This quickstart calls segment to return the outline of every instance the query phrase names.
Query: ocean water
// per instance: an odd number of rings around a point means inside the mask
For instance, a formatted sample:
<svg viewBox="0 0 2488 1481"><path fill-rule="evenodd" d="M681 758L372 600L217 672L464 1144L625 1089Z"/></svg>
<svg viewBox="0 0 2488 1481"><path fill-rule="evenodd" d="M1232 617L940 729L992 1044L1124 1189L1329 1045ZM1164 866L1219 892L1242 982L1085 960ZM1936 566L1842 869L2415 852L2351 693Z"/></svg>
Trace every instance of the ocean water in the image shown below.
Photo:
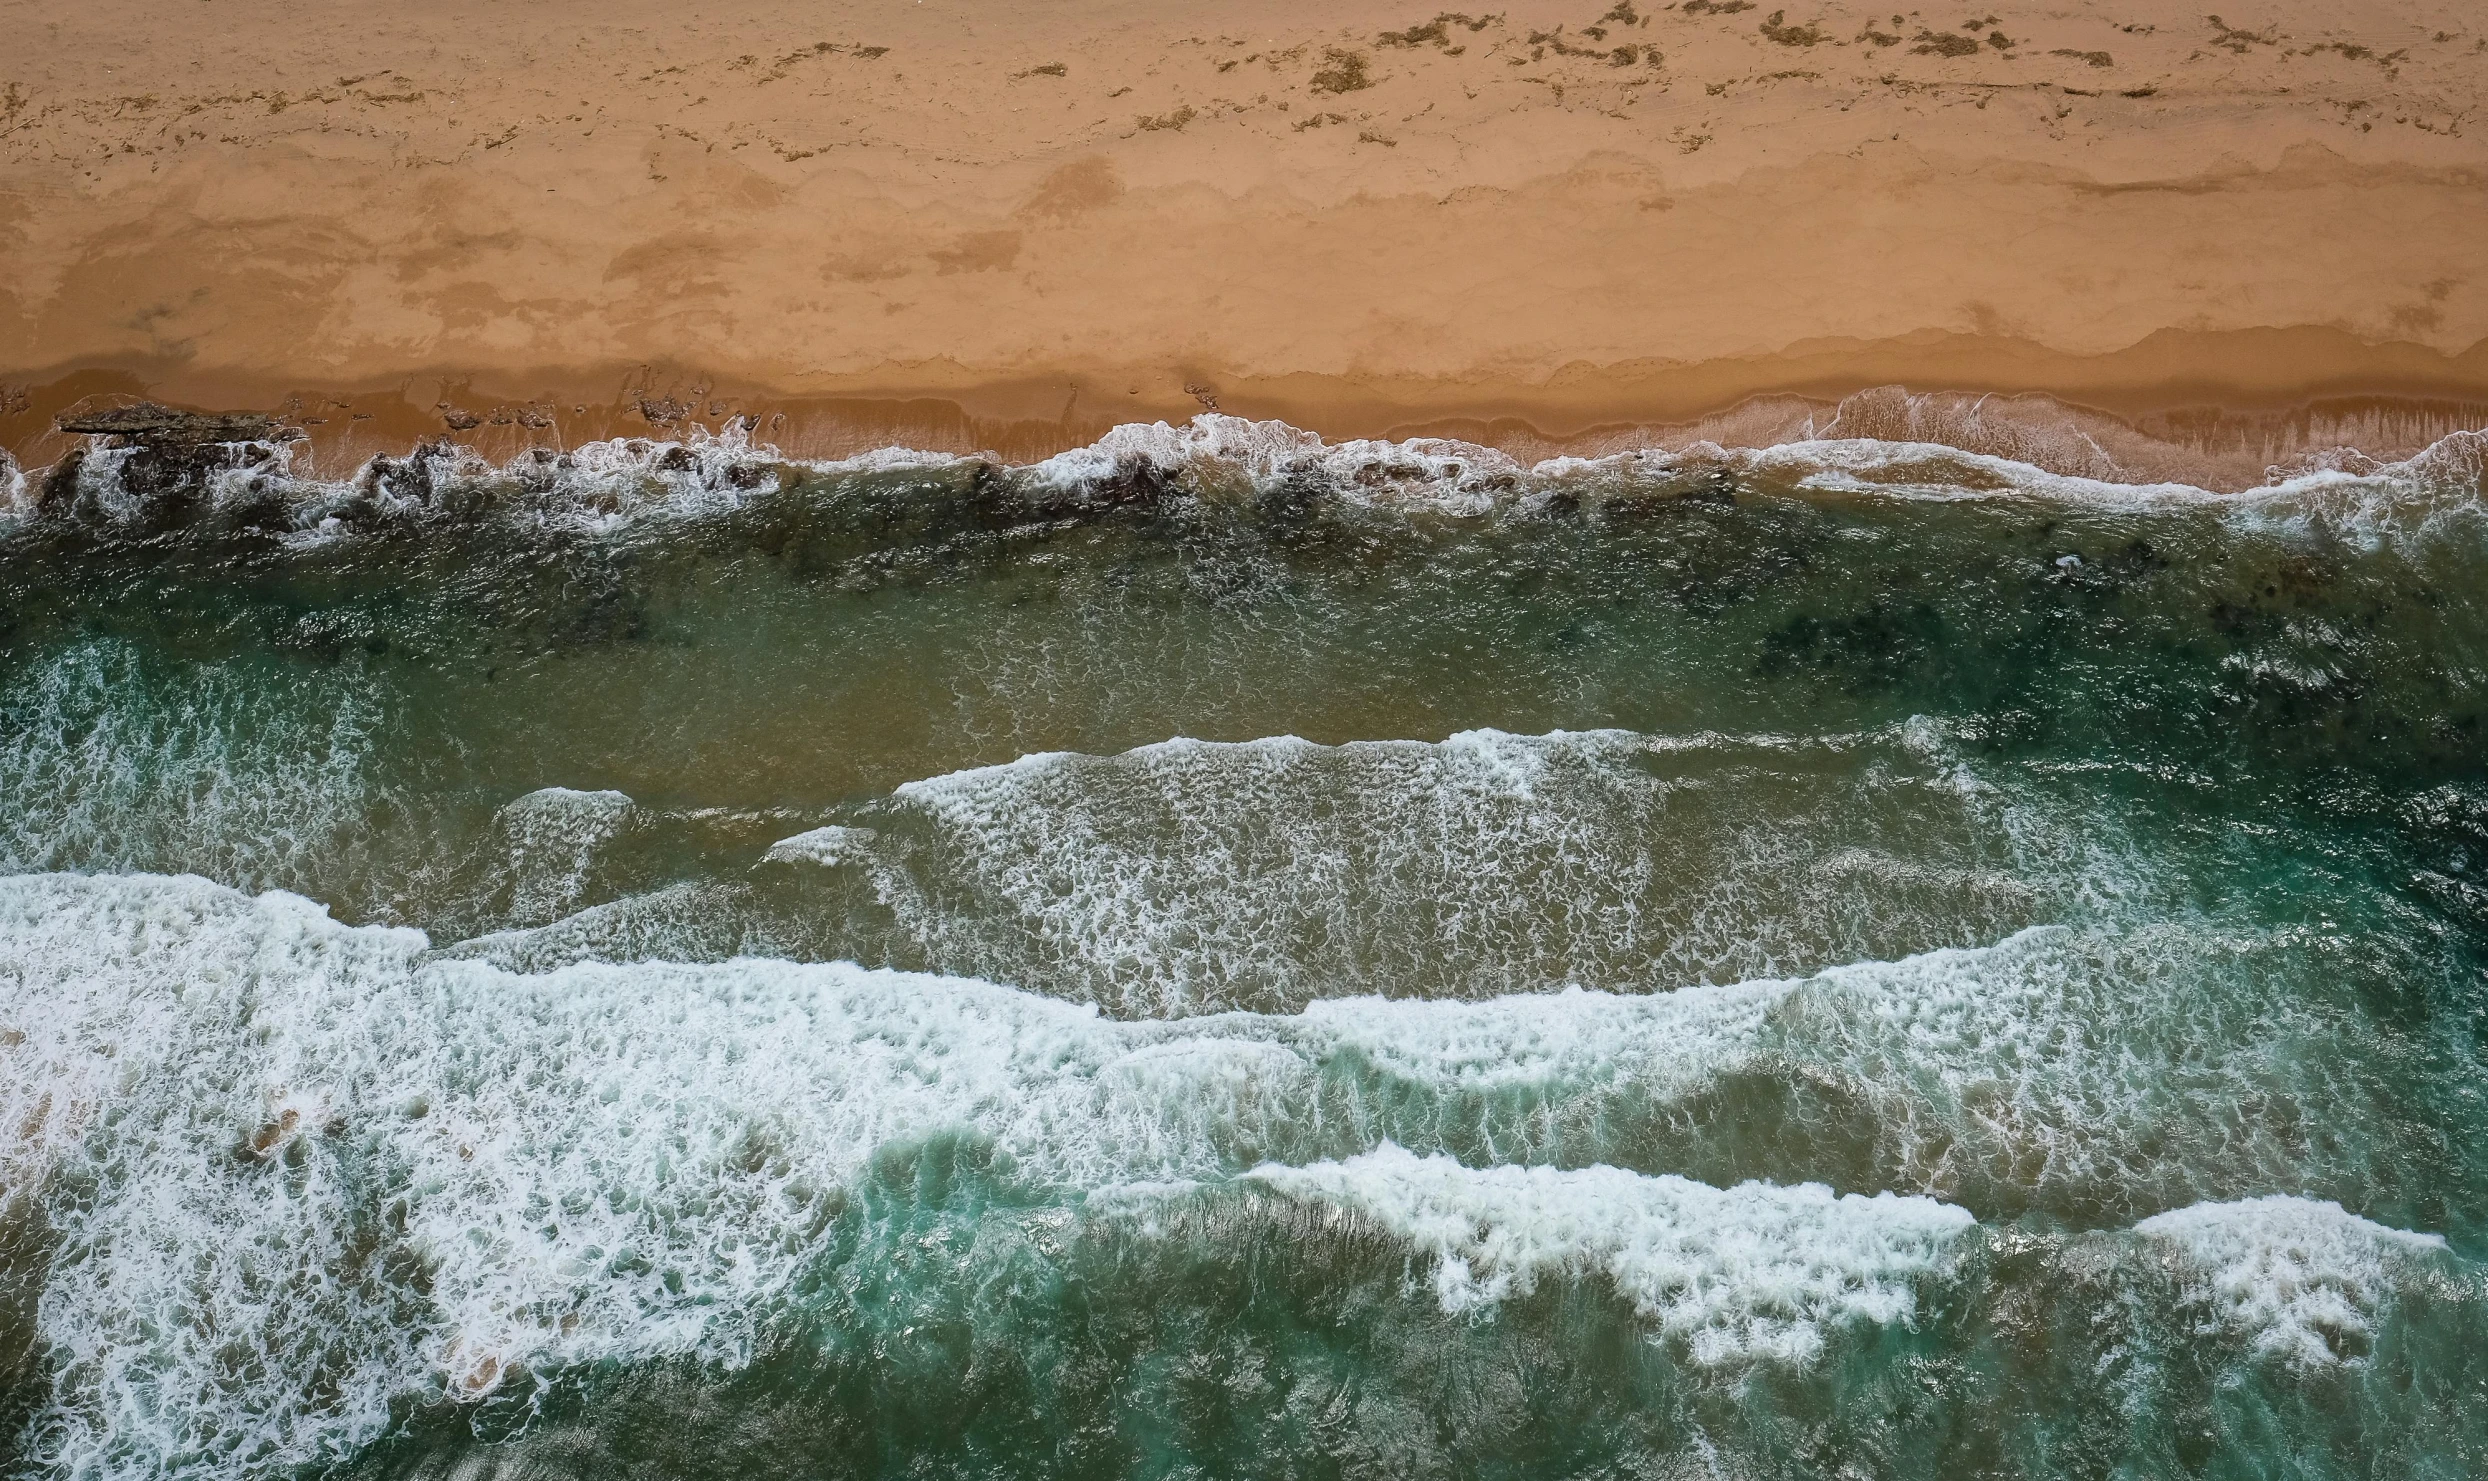
<svg viewBox="0 0 2488 1481"><path fill-rule="evenodd" d="M1847 441L1521 465L1455 443L1331 445L1275 425L1203 417L1022 467L903 453L806 465L739 438L605 443L496 468L442 447L329 484L288 474L282 449L229 449L168 470L124 450L0 490L0 1473L13 1477L2473 1477L2488 1473L2488 439L2464 433L2397 465L2347 458L2243 494L2083 481L1931 445Z"/></svg>

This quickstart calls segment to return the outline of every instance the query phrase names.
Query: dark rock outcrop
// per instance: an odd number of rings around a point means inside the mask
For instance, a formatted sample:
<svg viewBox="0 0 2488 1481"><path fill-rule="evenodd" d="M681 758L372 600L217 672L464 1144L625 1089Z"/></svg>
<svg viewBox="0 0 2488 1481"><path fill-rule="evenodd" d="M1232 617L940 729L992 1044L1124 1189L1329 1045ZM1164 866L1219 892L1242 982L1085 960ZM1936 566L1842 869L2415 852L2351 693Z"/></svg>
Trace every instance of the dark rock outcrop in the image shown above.
<svg viewBox="0 0 2488 1481"><path fill-rule="evenodd" d="M196 413L143 403L58 418L58 430L104 439L101 447L78 448L52 465L36 498L37 512L126 526L158 528L188 520L202 510L213 476L231 470L272 468L278 460L275 444L301 435L269 416L253 413ZM89 465L103 453L119 453L106 477L88 475Z"/></svg>
<svg viewBox="0 0 2488 1481"><path fill-rule="evenodd" d="M254 413L200 413L179 411L149 402L97 412L63 415L55 423L62 432L124 437L133 441L192 445L266 441L278 438L283 431L275 417Z"/></svg>

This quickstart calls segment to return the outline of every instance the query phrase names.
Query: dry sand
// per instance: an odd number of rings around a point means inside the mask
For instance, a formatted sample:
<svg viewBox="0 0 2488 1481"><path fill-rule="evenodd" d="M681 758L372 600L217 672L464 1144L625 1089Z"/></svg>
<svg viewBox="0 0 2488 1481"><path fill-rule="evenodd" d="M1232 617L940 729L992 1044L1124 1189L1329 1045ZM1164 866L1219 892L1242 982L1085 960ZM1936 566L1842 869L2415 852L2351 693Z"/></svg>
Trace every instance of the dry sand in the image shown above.
<svg viewBox="0 0 2488 1481"><path fill-rule="evenodd" d="M1213 5L1147 0L428 4L182 0L148 6L5 0L0 23L0 446L48 462L63 407L142 394L193 405L287 410L330 464L445 429L492 449L756 414L791 452L895 441L1030 453L1087 440L1106 424L1218 408L1347 435L1453 431L1524 449L1714 433L1765 441L1829 422L1824 400L1875 385L2059 397L2110 448L2182 450L2211 478L2337 440L2388 447L2488 417L2488 12L2424 0L2273 0L2215 16L2132 0L1894 12L1848 4L1523 2L1465 16L1369 0ZM1848 429L1998 419L2005 405L1865 401L1844 413Z"/></svg>

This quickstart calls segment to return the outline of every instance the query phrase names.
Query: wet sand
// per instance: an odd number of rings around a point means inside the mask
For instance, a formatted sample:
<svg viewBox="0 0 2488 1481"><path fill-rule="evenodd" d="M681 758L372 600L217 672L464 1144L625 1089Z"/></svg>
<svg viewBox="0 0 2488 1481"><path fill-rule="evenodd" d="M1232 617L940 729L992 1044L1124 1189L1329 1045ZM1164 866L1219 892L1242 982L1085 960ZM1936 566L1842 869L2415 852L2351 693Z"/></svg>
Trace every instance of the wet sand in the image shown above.
<svg viewBox="0 0 2488 1481"><path fill-rule="evenodd" d="M2123 448L2119 466L2229 481L2342 441L2382 454L2488 418L2488 154L2478 143L2488 29L2467 7L2402 0L2271 4L2218 21L2090 2L1910 14L1848 6L1525 4L1461 17L1405 5L925 4L506 7L456 0L415 11L260 3L113 9L28 0L0 7L0 255L0 443L30 466L58 455L57 413L126 397L284 412L327 465L445 433L489 450L751 417L792 453L828 454L891 441L1026 456L1089 440L1112 423L1217 409L1348 435L1454 434L1535 452L1704 436L1761 441L1898 415L1868 387L2013 396L1968 415ZM1941 395L1901 420L1956 426L1964 403Z"/></svg>

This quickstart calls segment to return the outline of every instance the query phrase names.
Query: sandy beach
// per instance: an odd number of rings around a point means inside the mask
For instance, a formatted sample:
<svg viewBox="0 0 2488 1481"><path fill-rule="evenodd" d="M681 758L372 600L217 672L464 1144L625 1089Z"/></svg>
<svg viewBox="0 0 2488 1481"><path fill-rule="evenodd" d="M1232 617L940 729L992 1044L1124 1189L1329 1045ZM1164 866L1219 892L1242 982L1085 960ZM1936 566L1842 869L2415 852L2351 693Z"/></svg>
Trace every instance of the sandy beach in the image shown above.
<svg viewBox="0 0 2488 1481"><path fill-rule="evenodd" d="M2487 25L2471 7L2418 0L2266 3L2224 18L2091 0L1901 13L1852 5L1519 3L1468 15L1402 4L852 3L605 4L595 18L459 0L414 9L224 0L175 8L0 4L0 380L0 442L28 467L58 456L62 411L134 398L285 414L330 466L445 432L489 451L754 416L788 452L821 454L892 442L1027 455L1086 441L1114 423L1219 410L1345 435L1457 434L1525 451L1706 435L1765 441L1828 425L1842 396L1885 385L1938 394L1934 423L2027 408L2183 474L2251 481L2265 462L2344 442L2383 454L2488 418ZM1890 404L1869 399L1843 425L1889 436Z"/></svg>

